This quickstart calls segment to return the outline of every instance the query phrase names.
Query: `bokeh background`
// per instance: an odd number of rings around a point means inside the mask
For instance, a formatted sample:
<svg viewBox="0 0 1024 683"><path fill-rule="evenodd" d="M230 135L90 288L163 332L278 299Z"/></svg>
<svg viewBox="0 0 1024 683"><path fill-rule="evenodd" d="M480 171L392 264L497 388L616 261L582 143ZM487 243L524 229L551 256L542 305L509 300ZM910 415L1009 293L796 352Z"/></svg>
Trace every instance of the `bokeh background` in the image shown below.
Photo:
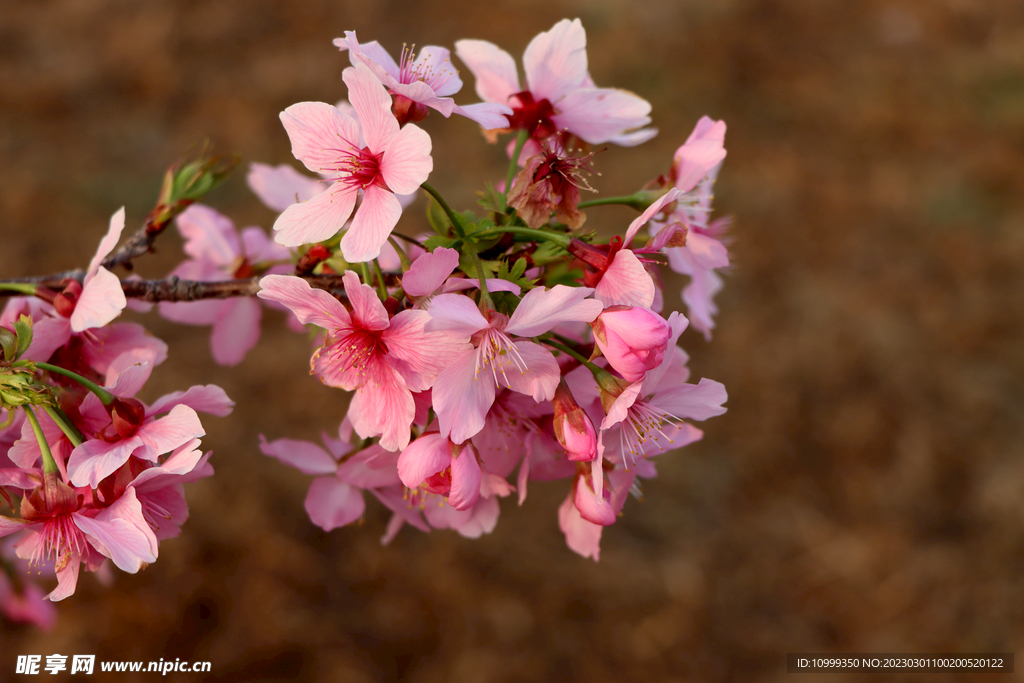
<svg viewBox="0 0 1024 683"><path fill-rule="evenodd" d="M605 534L600 564L567 551L555 520L565 484L533 485L523 509L505 499L497 531L479 541L406 529L387 549L377 545L388 515L371 502L364 523L325 534L309 522L301 506L309 479L258 453L256 435L313 439L342 418L344 398L307 375L308 343L268 315L262 345L236 370L211 364L206 330L168 325L152 314L145 322L171 345L171 359L154 373L146 398L195 383L218 382L239 404L231 418L204 420L218 475L191 487L192 517L181 538L162 544L159 562L137 576L119 574L111 590L86 574L51 635L0 623L0 679L13 680L16 654L95 653L101 659L209 659L213 674L178 676L189 681L783 681L786 652L1024 652L1024 447L1024 287L1024 4L1002 0L725 0L409 2L319 1L0 0L0 273L11 278L83 266L119 205L137 225L153 203L164 167L204 137L247 162L294 163L276 114L292 102L343 98L340 71L348 62L330 43L347 28L396 52L403 42L448 45L463 37L490 39L518 57L532 36L564 17L581 17L588 32L591 74L600 85L625 87L651 100L659 137L640 148L602 151L595 186L608 193L628 192L667 169L673 152L703 113L728 121L727 158L718 184L717 207L736 216L733 258L712 343L689 331L682 337L696 375L721 380L729 390L728 414L707 423L705 441L660 459L660 475ZM480 180L503 173L501 151L484 144L471 122L432 115L424 125L435 138L435 185L456 204L469 205ZM273 223L238 174L208 200L243 225ZM179 238L169 233L138 267L145 276L163 276L181 259ZM619 233L634 214L620 206L590 210L588 224ZM423 227L422 201L401 220L408 233ZM928 680L1003 680L1009 676L928 674ZM475 101L469 72L460 102ZM666 299L676 302L680 282L672 282ZM855 681L853 674L806 678Z"/></svg>

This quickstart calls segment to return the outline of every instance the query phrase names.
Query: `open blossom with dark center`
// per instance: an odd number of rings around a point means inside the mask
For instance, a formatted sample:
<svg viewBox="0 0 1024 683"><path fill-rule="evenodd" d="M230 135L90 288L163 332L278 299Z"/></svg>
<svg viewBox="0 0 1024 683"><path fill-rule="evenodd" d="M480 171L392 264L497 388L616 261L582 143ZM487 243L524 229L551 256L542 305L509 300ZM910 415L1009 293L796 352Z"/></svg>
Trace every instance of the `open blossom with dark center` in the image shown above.
<svg viewBox="0 0 1024 683"><path fill-rule="evenodd" d="M348 51L353 65L362 64L370 68L395 98L392 110L401 124L422 121L428 115L428 108L433 108L447 118L454 113L470 118L486 129L504 128L508 126L509 107L503 104L479 103L463 107L456 105L450 96L462 90L462 81L451 63L449 49L436 46L425 46L417 53L415 47L404 46L398 63L376 41L360 44L354 31L345 31L345 38L334 39L334 45L343 51Z"/></svg>
<svg viewBox="0 0 1024 683"><path fill-rule="evenodd" d="M99 511L83 507L81 495L62 481L56 473L43 475L43 484L22 498L20 520L0 516L0 537L24 530L30 531L16 545L18 556L37 566L52 562L59 584L47 597L54 602L74 594L81 565L85 563L87 570L96 571L106 556L123 571L134 573L157 559L157 539L143 516L142 508L132 488L111 505Z"/></svg>
<svg viewBox="0 0 1024 683"><path fill-rule="evenodd" d="M291 140L293 154L310 170L328 177L333 185L307 201L288 206L274 223L275 239L279 244L292 247L325 240L338 232L352 214L358 193L362 192L363 200L341 242L343 257L350 262L362 262L376 258L399 218L403 208L394 193L413 193L432 171L431 142L426 132L411 124L401 127L391 111L391 99L378 79L364 64L344 70L343 79L349 88L349 98L358 115L366 145L359 146L360 125L331 105L320 102L305 102L289 106L280 116Z"/></svg>
<svg viewBox="0 0 1024 683"><path fill-rule="evenodd" d="M426 311L405 310L391 318L371 287L360 283L354 271L346 271L343 277L344 287L352 309L351 314L339 301L323 290L312 289L306 281L292 276L272 275L261 279L259 297L286 305L303 324L314 324L325 329L327 334L324 345L315 352L311 360L311 372L328 385L356 391L349 406L349 417L357 433L364 438L381 435L381 445L388 450L399 450L408 444L415 410L412 392L429 390L437 376L455 356L469 346L449 332L425 330L430 317Z"/></svg>
<svg viewBox="0 0 1024 683"><path fill-rule="evenodd" d="M476 91L483 101L511 105L510 127L528 131L534 140L541 140L563 130L591 144L610 142L630 146L649 140L658 131L640 128L650 123L650 105L646 100L623 90L596 87L589 76L585 32L579 19L571 21L566 18L535 37L524 51L523 62L527 88L521 87L514 58L491 42L480 40L460 40L455 43L457 55L474 74Z"/></svg>
<svg viewBox="0 0 1024 683"><path fill-rule="evenodd" d="M528 226L536 229L548 221L552 212L557 211L557 218L574 230L583 225L586 217L578 208L581 188L594 192L584 175L589 172L593 154L574 154L566 149L561 140L550 138L543 142L541 152L527 160L525 167L516 176L508 196L508 204L516 209Z"/></svg>

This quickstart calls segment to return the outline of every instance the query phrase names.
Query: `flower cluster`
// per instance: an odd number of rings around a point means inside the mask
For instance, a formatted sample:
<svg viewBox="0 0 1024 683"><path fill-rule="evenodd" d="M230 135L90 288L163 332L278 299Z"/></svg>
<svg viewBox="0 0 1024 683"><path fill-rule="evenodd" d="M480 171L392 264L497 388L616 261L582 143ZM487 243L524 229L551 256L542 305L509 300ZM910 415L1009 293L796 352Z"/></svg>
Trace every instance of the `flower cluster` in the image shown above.
<svg viewBox="0 0 1024 683"><path fill-rule="evenodd" d="M720 222L710 221L712 185L724 155L724 123L704 118L676 154L669 172L620 202L643 208L641 215L606 245L582 230L585 206L613 201L580 201L593 163L593 143L638 144L652 137L648 103L630 92L596 87L588 73L585 32L580 22L564 20L535 38L524 52L525 90L511 55L485 40L459 40L455 53L473 75L483 104L458 107L451 98L463 85L444 47L405 50L397 62L376 42L360 43L353 31L334 42L353 62L343 73L350 104L296 103L280 115L296 158L322 179L310 179L286 167L253 166L249 183L266 204L281 211L274 227L278 244L297 248L308 273L341 276L337 298L298 274L269 274L261 279L258 297L289 309L300 323L321 330L309 370L327 385L354 392L337 438L324 436L324 446L288 439L261 442L262 452L317 477L305 502L312 521L329 531L363 516L367 490L395 513L383 540L390 540L405 522L423 530L448 527L472 538L495 528L500 498L516 492L521 505L530 480L567 479L569 491L557 517L571 549L597 560L601 529L615 521L638 478L656 475L650 457L701 438L702 432L690 423L724 413L725 388L709 379L690 384L686 354L676 345L689 320L677 312L664 317L657 267L660 257L692 279L683 296L698 329L710 336L719 269L729 264ZM454 212L427 180L432 168L430 137L416 123L432 110L465 115L483 126L490 140L511 132L509 176L482 191L483 215ZM394 232L404 205L397 197L420 187L431 196L428 216L435 232L415 239ZM644 229L649 239L633 243Z"/></svg>
<svg viewBox="0 0 1024 683"><path fill-rule="evenodd" d="M237 366L259 341L264 304L286 312L292 329L316 332L309 370L325 384L353 393L336 437L324 435L322 445L285 438L259 441L262 452L313 476L305 506L313 522L328 531L363 517L368 491L394 513L382 539L388 543L406 523L421 530L449 528L471 538L494 530L503 496L525 501L530 481L563 480L566 497L556 516L570 549L598 560L602 530L616 521L630 493L640 495L639 480L657 475L652 457L703 438L696 422L725 413L726 390L712 379L693 381L679 340L689 323L710 340L722 270L729 265L725 219L711 219L714 183L724 156L725 123L703 117L667 165L629 196L588 198L597 144L637 145L653 137L649 102L625 90L596 87L589 73L584 30L579 20L564 20L532 39L523 56L523 83L511 55L486 40L458 40L454 52L474 77L479 103L455 104L463 83L446 47L404 48L397 60L376 42L360 42L353 31L334 42L352 63L342 72L347 101L294 103L279 115L295 156L313 176L286 165L252 164L247 179L254 193L277 214L271 235L252 225L239 231L230 219L200 201L235 163L204 155L169 169L157 202L141 229L119 246L126 216L118 210L87 269L0 282L0 295L12 295L0 318L0 513L0 615L46 627L54 620L40 587L20 575L19 563L55 572L58 585L46 596L55 602L73 594L81 569L136 572L157 559L159 541L177 535L189 512L181 485L211 475L199 414L227 415L233 402L215 385L195 386L145 403L137 397L154 368L167 358L167 346L136 323L116 321L128 306L189 325L211 326L210 347L216 363ZM456 212L430 182L435 148L423 123L433 111L447 119L454 113L480 126L491 143L507 134L508 173L481 186L478 210ZM150 250L155 239L175 220L187 258L162 280L114 275ZM625 204L641 214L606 241L586 229L586 208ZM658 266L665 264L690 278L681 296L689 317L666 309ZM421 189L431 232L395 230Z"/></svg>
<svg viewBox="0 0 1024 683"><path fill-rule="evenodd" d="M113 215L109 229L81 282L70 277L59 291L43 287L31 287L34 297L11 298L0 318L0 342L4 348L0 366L0 402L4 427L0 432L0 493L11 514L0 515L0 537L10 537L0 578L0 609L13 619L47 625L53 616L34 599L43 595L34 583L22 581L10 568L17 559L56 573L57 585L46 597L55 602L75 592L80 570L98 571L108 560L122 570L133 574L157 559L159 540L177 536L189 513L181 485L213 474L208 455L201 452L199 438L206 434L196 411L222 416L229 413L234 403L215 385L198 386L161 397L148 404L136 398L155 367L167 358L167 346L135 323L113 322L127 305L119 279L101 264L118 242L125 220L124 209Z"/></svg>

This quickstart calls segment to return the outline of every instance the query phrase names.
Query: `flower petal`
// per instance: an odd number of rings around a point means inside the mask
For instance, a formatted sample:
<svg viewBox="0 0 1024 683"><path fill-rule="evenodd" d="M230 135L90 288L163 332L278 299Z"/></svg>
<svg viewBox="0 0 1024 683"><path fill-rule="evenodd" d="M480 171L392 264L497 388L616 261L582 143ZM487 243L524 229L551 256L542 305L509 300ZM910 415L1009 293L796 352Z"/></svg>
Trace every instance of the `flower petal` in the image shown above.
<svg viewBox="0 0 1024 683"><path fill-rule="evenodd" d="M511 96L521 91L515 61L512 56L492 43L482 40L464 40L455 41L456 54L466 65L475 78L475 90L479 97L486 102L505 104Z"/></svg>
<svg viewBox="0 0 1024 683"><path fill-rule="evenodd" d="M541 287L530 290L521 300L506 327L506 332L529 337L545 333L559 323L572 321L581 322L591 322L600 314L604 307L598 300L586 299L594 290L583 287L570 287L563 285L556 285L549 290Z"/></svg>
<svg viewBox="0 0 1024 683"><path fill-rule="evenodd" d="M432 145L430 136L422 129L411 123L403 127L388 143L380 163L380 172L388 186L394 193L409 194L416 192L422 183L426 181L433 168L431 153Z"/></svg>
<svg viewBox="0 0 1024 683"><path fill-rule="evenodd" d="M387 312L373 288L368 285L360 283L359 277L351 269L343 274L343 283L345 291L353 310L351 315L354 327L376 331L387 329L389 325L389 318Z"/></svg>
<svg viewBox="0 0 1024 683"><path fill-rule="evenodd" d="M311 484L305 500L305 508L312 522L327 532L355 521L361 517L365 510L365 501L359 489L334 477L318 477Z"/></svg>
<svg viewBox="0 0 1024 683"><path fill-rule="evenodd" d="M346 186L341 183L335 183L326 190L306 201L289 205L277 218L273 227L275 240L278 244L288 247L296 247L305 244L323 241L335 235L344 225L351 215L356 201L357 192L355 188Z"/></svg>
<svg viewBox="0 0 1024 683"><path fill-rule="evenodd" d="M104 326L119 316L127 304L119 278L104 267L100 265L94 275L87 279L70 319L71 329L75 332L81 332L87 329Z"/></svg>
<svg viewBox="0 0 1024 683"><path fill-rule="evenodd" d="M351 329L352 324L350 315L343 305L326 291L312 288L305 280L294 276L276 275L268 275L260 280L261 291L257 295L262 299L279 303L291 310L302 324L313 324L328 330Z"/></svg>
<svg viewBox="0 0 1024 683"><path fill-rule="evenodd" d="M303 175L291 166L284 164L273 167L264 163L253 162L250 167L246 180L249 187L266 206L278 212L282 211L292 204L310 199L324 190L326 186L321 180Z"/></svg>
<svg viewBox="0 0 1024 683"><path fill-rule="evenodd" d="M476 503L480 493L482 473L473 445L467 444L458 454L453 456L451 461L452 475L451 489L448 498L448 503L457 510L466 510L470 508Z"/></svg>
<svg viewBox="0 0 1024 683"><path fill-rule="evenodd" d="M381 247L385 242L399 220L402 211L400 203L392 192L371 184L364 192L363 200L340 244L344 258L352 264L371 260L379 255Z"/></svg>
<svg viewBox="0 0 1024 683"><path fill-rule="evenodd" d="M318 173L332 173L336 171L340 160L347 157L353 150L358 149L359 135L359 127L355 120L344 114L332 105L321 102L302 102L291 105L280 113L280 118L291 141L293 155L311 171Z"/></svg>
<svg viewBox="0 0 1024 683"><path fill-rule="evenodd" d="M310 442L290 439L279 439L269 443L261 433L259 447L263 454L277 459L287 465L294 467L304 474L317 475L332 474L336 472L338 465L336 461L329 453L319 446Z"/></svg>
<svg viewBox="0 0 1024 683"><path fill-rule="evenodd" d="M342 78L349 90L348 98L357 114L366 145L373 154L383 151L391 140L399 131L399 124L391 110L392 100L379 79L366 64L360 63L343 71Z"/></svg>
<svg viewBox="0 0 1024 683"><path fill-rule="evenodd" d="M621 305L651 307L655 297L655 285L653 279L633 252L627 249L622 249L616 253L611 263L595 288L595 297L606 306Z"/></svg>
<svg viewBox="0 0 1024 683"><path fill-rule="evenodd" d="M432 389L432 397L435 411L438 416L442 436L448 434L454 443L460 444L483 429L486 415L494 401L495 393L495 385L490 373L476 373L476 350L462 354L439 374Z"/></svg>
<svg viewBox="0 0 1024 683"><path fill-rule="evenodd" d="M565 129L591 144L605 143L631 130L645 126L651 122L649 115L651 106L649 102L630 92L608 88L579 88L567 94L557 105L559 113L551 117L556 126Z"/></svg>
<svg viewBox="0 0 1024 683"><path fill-rule="evenodd" d="M240 363L259 340L261 331L260 324L263 309L255 299L240 297L228 301L222 310L221 316L213 326L210 343L213 357L218 364L224 366L233 366Z"/></svg>
<svg viewBox="0 0 1024 683"><path fill-rule="evenodd" d="M554 104L581 85L588 74L588 66L586 48L586 34L579 19L571 20L563 19L546 32L542 32L533 38L525 50L523 58L524 70L529 91L533 94L535 100L547 99Z"/></svg>
<svg viewBox="0 0 1024 683"><path fill-rule="evenodd" d="M402 287L408 295L420 297L430 295L437 291L458 265L459 261L458 250L438 246L433 252L424 255L417 259L402 277Z"/></svg>

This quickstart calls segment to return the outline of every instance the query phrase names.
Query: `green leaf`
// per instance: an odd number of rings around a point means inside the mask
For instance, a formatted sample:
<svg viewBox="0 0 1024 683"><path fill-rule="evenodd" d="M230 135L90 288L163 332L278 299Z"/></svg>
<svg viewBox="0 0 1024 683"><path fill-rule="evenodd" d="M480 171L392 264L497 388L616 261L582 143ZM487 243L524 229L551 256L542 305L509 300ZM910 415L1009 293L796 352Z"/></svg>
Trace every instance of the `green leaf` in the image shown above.
<svg viewBox="0 0 1024 683"><path fill-rule="evenodd" d="M0 328L0 345L3 351L5 360L10 362L16 359L17 349L17 339L16 335L5 328Z"/></svg>
<svg viewBox="0 0 1024 683"><path fill-rule="evenodd" d="M477 203L486 211L497 213L505 213L507 207L505 194L497 191L492 182L486 182L484 190L477 192L479 198Z"/></svg>
<svg viewBox="0 0 1024 683"><path fill-rule="evenodd" d="M435 199L431 196L428 201L426 212L428 221L431 227L438 235L445 236L449 236L452 231L452 225L445 211Z"/></svg>
<svg viewBox="0 0 1024 683"><path fill-rule="evenodd" d="M430 236L424 243L424 247L430 252L439 247L451 247L459 240L438 234Z"/></svg>
<svg viewBox="0 0 1024 683"><path fill-rule="evenodd" d="M17 345L16 356L13 360L21 356L27 350L31 343L33 338L33 324L32 320L29 316L22 314L14 324L15 330L17 334Z"/></svg>

